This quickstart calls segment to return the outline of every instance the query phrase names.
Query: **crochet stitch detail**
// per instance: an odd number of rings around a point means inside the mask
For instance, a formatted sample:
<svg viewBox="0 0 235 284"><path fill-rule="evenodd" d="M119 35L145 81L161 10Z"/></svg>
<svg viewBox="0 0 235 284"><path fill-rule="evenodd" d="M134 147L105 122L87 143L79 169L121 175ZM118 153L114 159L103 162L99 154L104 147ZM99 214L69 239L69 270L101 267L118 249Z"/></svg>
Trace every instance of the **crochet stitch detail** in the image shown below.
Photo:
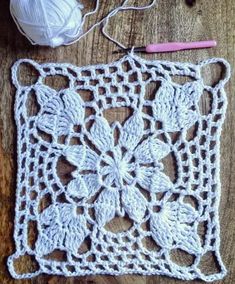
<svg viewBox="0 0 235 284"><path fill-rule="evenodd" d="M224 87L230 76L230 67L224 59L212 59L195 64L145 60L130 54L111 64L83 67L79 68L69 64L39 64L31 60L18 60L12 70L12 78L17 90L15 109L15 116L18 132L18 168L16 209L14 237L17 251L8 259L9 272L16 278L29 278L43 273L69 276L97 274L108 274L115 275L137 273L145 275L166 275L187 280L198 278L208 281L212 281L223 278L226 273L219 251L219 220L218 211L220 192L219 169L219 140L224 119L227 103ZM203 67L215 63L222 64L226 70L225 77L214 86L209 86L204 83L201 72ZM31 64L39 72L37 82L29 86L22 86L18 79L18 71L20 64ZM14 265L15 261L26 255L34 258L37 263L35 271L27 273L18 273ZM106 110L123 107L131 111L130 115L123 123L116 120L110 124L105 115ZM200 269L201 259L210 252L214 256L220 268L218 272L207 274ZM57 91L44 83L47 76L64 75L69 81L69 87ZM116 217L129 219L131 225L129 229L118 232L107 231L106 225ZM194 258L191 265L183 265L173 260L170 254L175 250L181 250ZM170 156L174 157L176 169L176 176L174 180L166 173L163 160ZM204 115L200 108L200 101L206 92L210 94L211 104L210 111ZM58 172L58 164L62 158L70 169L69 177L65 182ZM36 224L34 244L29 245L28 236L31 222ZM188 76L193 80L182 85L174 82L173 76ZM147 238L151 238L158 248L157 250L148 249L142 241ZM157 87L151 97L146 97L146 90L149 83L155 83ZM56 251L63 251L66 256L63 261L49 257ZM80 249L88 238L91 245L84 253ZM206 224L205 235L200 235L199 228L201 224ZM193 127L195 134L189 139L188 134ZM83 96L84 91L89 93L89 98ZM34 108L30 103L34 97Z"/></svg>

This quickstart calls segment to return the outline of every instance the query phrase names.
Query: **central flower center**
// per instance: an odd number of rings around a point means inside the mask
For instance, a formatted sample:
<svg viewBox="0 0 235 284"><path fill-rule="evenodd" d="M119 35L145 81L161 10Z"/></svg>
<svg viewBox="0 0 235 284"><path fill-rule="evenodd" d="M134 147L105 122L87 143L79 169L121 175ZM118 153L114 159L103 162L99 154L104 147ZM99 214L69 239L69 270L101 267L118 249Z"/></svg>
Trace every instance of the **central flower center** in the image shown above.
<svg viewBox="0 0 235 284"><path fill-rule="evenodd" d="M115 149L115 151L110 151L104 154L101 161L100 168L100 173L105 184L106 185L111 186L114 184L117 186L122 186L126 184L130 184L132 182L135 175L135 166L133 156L127 153L123 153L120 149Z"/></svg>
<svg viewBox="0 0 235 284"><path fill-rule="evenodd" d="M120 178L126 177L125 176L128 171L128 165L127 161L125 161L124 159L120 161L115 161L114 159L113 163L114 164L110 166L113 166L113 169L116 174L119 175Z"/></svg>

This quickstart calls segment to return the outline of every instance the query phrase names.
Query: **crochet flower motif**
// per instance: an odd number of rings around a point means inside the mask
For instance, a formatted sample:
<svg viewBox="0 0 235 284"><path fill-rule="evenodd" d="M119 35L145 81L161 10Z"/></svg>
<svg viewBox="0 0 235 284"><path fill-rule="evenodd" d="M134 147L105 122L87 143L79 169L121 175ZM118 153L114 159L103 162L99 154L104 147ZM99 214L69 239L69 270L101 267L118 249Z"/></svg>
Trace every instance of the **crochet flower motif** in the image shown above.
<svg viewBox="0 0 235 284"><path fill-rule="evenodd" d="M73 129L74 125L80 125L84 118L84 103L79 94L74 91L68 89L64 90L58 94L50 88L44 86L40 88L37 92L37 98L39 102L42 107L42 113L38 120L38 128L43 131L49 134L56 136L66 135L70 133Z"/></svg>
<svg viewBox="0 0 235 284"><path fill-rule="evenodd" d="M122 217L126 212L132 220L137 222L141 222L145 214L147 205L147 201L138 188L137 184L149 192L167 191L173 186L169 178L162 172L163 166L159 161L169 154L170 150L169 146L155 137L157 136L151 136L142 141L144 129L144 123L140 113L136 111L120 128L120 134L117 145L115 145L114 132L105 118L101 117L97 117L90 130L91 140L100 152L99 155L93 150L86 146L71 146L66 148L64 154L69 162L77 167L77 170L72 174L74 178L68 185L66 194L71 197L84 198L88 198L101 191L95 203L95 210L97 222L102 226L113 218L117 212Z"/></svg>
<svg viewBox="0 0 235 284"><path fill-rule="evenodd" d="M153 115L155 119L162 122L165 130L166 131L172 132L190 128L197 120L200 116L195 107L197 104L203 92L203 89L201 84L197 82L187 83L182 86L175 86L166 82L163 82L156 95L156 97L153 103Z"/></svg>
<svg viewBox="0 0 235 284"><path fill-rule="evenodd" d="M36 244L36 250L39 255L45 255L50 253L56 249L66 250L74 253L78 250L85 238L88 234L87 226L85 217L77 214L76 210L76 206L69 204L55 204L57 205L52 205L47 208L40 214L39 219L40 229L38 238Z"/></svg>
<svg viewBox="0 0 235 284"><path fill-rule="evenodd" d="M153 213L150 221L150 227L152 234L153 239L163 248L170 250L174 248L179 248L191 254L196 254L200 253L201 248L201 244L200 239L197 232L197 227L196 220L198 216L197 212L191 205L187 204L177 201L171 202L167 201L163 203L159 213Z"/></svg>

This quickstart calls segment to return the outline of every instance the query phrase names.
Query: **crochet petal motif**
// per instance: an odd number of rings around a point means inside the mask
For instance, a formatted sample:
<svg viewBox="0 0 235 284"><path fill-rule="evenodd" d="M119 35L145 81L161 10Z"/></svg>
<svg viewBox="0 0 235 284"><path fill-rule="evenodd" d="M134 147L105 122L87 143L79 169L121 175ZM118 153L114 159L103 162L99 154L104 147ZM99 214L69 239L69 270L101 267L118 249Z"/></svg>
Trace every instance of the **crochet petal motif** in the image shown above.
<svg viewBox="0 0 235 284"><path fill-rule="evenodd" d="M135 148L139 142L143 135L144 125L143 119L139 112L136 112L127 120L122 129L119 144L129 150L131 150Z"/></svg>
<svg viewBox="0 0 235 284"><path fill-rule="evenodd" d="M88 191L87 186L83 179L79 174L78 177L70 182L67 187L67 194L70 196L79 198L88 197Z"/></svg>
<svg viewBox="0 0 235 284"><path fill-rule="evenodd" d="M38 85L37 89L35 90L37 98L38 103L42 106L46 105L47 102L54 97L58 96L56 90L53 89L47 86L43 85Z"/></svg>
<svg viewBox="0 0 235 284"><path fill-rule="evenodd" d="M132 187L127 187L123 190L122 197L122 203L124 207L125 210L130 217L132 219L136 221L136 222L140 222L143 220L146 210L147 205L147 201L144 196L140 193L140 191Z"/></svg>
<svg viewBox="0 0 235 284"><path fill-rule="evenodd" d="M159 171L155 171L157 172L152 176L151 182L151 186L150 188L151 192L163 192L169 190L170 190L174 187L173 184L168 176L163 173Z"/></svg>
<svg viewBox="0 0 235 284"><path fill-rule="evenodd" d="M64 154L65 154L66 159L73 165L79 167L84 164L84 160L87 154L86 153L86 148L83 146L71 146L66 149Z"/></svg>
<svg viewBox="0 0 235 284"><path fill-rule="evenodd" d="M213 281L223 278L227 272L220 257L219 216L218 208L220 193L219 168L219 140L227 102L224 87L230 75L228 63L221 59L214 59L197 64L148 61L130 54L115 62L105 65L89 66L80 68L67 64L46 64L40 65L30 60L20 60L13 68L13 81L17 88L15 115L18 132L18 173L14 239L16 244L16 251L8 260L9 272L16 278L30 278L43 273L70 276L81 276L97 274L106 274L117 275L123 274L166 275L189 281L198 278L207 281ZM206 86L202 77L201 67L211 63L223 64L227 73L215 86ZM33 65L38 71L38 81L30 86L21 86L17 80L19 64L26 62ZM21 275L15 267L15 262L24 259L25 255L36 259L38 269ZM47 76L66 76L69 81L69 87L58 91L43 84ZM221 270L205 274L201 266L201 260L209 255L214 257ZM173 256L176 250L182 250L194 259L192 264L182 264ZM201 113L199 105L205 93L210 93L211 103L208 113ZM174 82L174 76L186 76L192 78L191 82L180 85ZM113 112L114 121L110 122L109 110ZM153 93L148 85L156 84L156 88Z"/></svg>
<svg viewBox="0 0 235 284"><path fill-rule="evenodd" d="M170 152L170 146L165 143L161 141L154 136L151 136L145 140L136 148L135 152L135 156L137 159L139 163L151 163L155 161L156 160L158 161L162 159L167 156Z"/></svg>
<svg viewBox="0 0 235 284"><path fill-rule="evenodd" d="M36 244L36 251L38 255L43 256L48 254L52 252L57 248L59 247L59 243L62 238L63 240L65 236L65 232L59 229L57 225L55 223L53 226L53 224L49 227L44 229L41 234L39 234Z"/></svg>
<svg viewBox="0 0 235 284"><path fill-rule="evenodd" d="M115 217L115 214L116 210L119 206L119 195L117 191L107 189L102 191L97 200L95 203L95 210L97 221L100 226L102 226L104 225Z"/></svg>
<svg viewBox="0 0 235 284"><path fill-rule="evenodd" d="M91 133L92 139L100 151L107 151L113 147L114 143L113 134L112 136L112 131L108 123L105 119L101 117L97 117L90 131Z"/></svg>

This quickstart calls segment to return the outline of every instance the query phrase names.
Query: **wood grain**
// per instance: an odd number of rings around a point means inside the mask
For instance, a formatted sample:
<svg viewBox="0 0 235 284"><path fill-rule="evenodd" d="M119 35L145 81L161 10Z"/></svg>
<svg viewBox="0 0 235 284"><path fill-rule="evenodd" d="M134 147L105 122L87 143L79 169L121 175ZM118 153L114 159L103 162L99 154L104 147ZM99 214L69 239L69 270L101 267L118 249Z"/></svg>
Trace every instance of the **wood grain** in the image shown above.
<svg viewBox="0 0 235 284"><path fill-rule="evenodd" d="M19 34L9 14L8 1L2 0L0 8L0 143L0 271L0 283L65 283L69 284L76 283L86 283L107 284L111 283L164 284L164 283L173 284L184 282L164 277L123 276L117 277L105 276L79 277L67 279L63 277L41 276L31 280L14 281L7 272L6 259L14 250L14 244L12 238L14 213L16 178L16 130L13 117L14 93L15 91L10 82L10 67L15 60L21 58L31 58L40 62L69 62L79 66L100 63L107 63L117 59L118 55L111 54L117 47L102 37L98 29L91 33L80 42L71 46L54 49L43 47L31 46L24 37ZM178 61L189 61L194 62L211 57L225 57L234 67L235 59L235 0L186 1L182 0L159 0L156 7L146 12L126 12L117 16L111 20L109 31L117 39L129 46L136 45L142 45L152 42L216 39L219 44L216 49L195 51L186 51L178 53L155 55L142 55L146 58L154 58ZM235 234L235 190L235 110L235 84L232 78L226 89L227 89L229 103L226 121L224 125L221 147L221 168L222 192L220 209L221 231L221 249L222 257L229 273L225 279L216 283L231 284L235 282ZM90 18L86 26L91 24L114 7L120 4L121 0L103 1L98 14ZM124 119L127 115L125 111L107 113L108 120L119 119ZM129 225L116 220L111 226L114 231ZM214 80L219 76L219 69L209 73L209 79ZM170 161L166 166L170 173L172 167ZM140 5L148 1L132 1ZM92 5L88 4L86 9L91 9ZM206 108L207 102L205 101L202 107ZM193 283L201 283L199 280ZM24 80L28 79L26 74Z"/></svg>

